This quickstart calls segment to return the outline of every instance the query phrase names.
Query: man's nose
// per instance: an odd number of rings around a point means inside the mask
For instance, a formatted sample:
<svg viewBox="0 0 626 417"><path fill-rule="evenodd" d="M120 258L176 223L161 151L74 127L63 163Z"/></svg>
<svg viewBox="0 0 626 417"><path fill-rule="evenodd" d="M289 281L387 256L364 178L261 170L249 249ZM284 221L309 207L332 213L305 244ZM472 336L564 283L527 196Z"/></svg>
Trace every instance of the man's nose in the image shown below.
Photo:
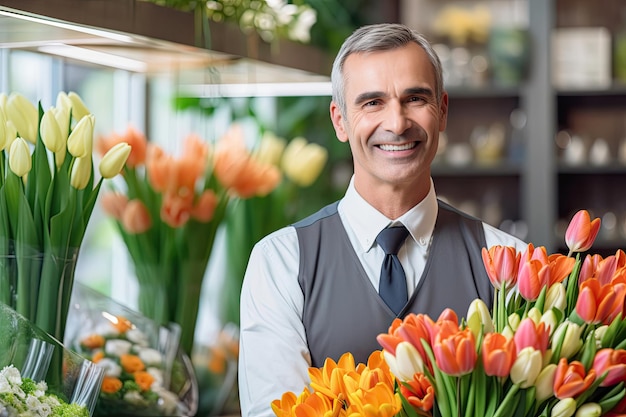
<svg viewBox="0 0 626 417"><path fill-rule="evenodd" d="M386 130L391 132L397 135L404 133L410 126L410 120L408 116L406 108L400 103L393 101L388 104L387 111L385 117L384 126Z"/></svg>

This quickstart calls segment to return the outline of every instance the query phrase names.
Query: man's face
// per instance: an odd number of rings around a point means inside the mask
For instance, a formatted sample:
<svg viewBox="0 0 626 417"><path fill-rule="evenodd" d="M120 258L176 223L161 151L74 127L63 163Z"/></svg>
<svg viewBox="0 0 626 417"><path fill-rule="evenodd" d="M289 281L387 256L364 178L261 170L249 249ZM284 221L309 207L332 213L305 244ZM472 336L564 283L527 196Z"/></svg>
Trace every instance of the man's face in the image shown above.
<svg viewBox="0 0 626 417"><path fill-rule="evenodd" d="M439 103L436 96L436 80L433 67L423 49L416 44L411 43L403 47L381 52L351 54L345 61L343 71L345 90L346 114L342 115L335 103L331 103L331 116L339 141L349 141L354 160L355 184L361 191L387 185L393 188L410 188L420 184L430 184L430 165L436 154L439 134L446 126L448 98L445 93Z"/></svg>

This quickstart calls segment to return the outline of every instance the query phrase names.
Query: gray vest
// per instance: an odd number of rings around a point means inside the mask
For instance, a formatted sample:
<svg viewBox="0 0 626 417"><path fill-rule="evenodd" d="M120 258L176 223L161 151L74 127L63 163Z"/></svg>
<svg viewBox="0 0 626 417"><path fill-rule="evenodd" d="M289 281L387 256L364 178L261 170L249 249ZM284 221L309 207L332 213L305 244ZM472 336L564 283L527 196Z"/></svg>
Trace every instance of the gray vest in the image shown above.
<svg viewBox="0 0 626 417"><path fill-rule="evenodd" d="M307 218L295 224L300 249L299 283L304 295L303 319L313 366L320 367L328 356L336 361L345 352L351 352L357 362L365 363L370 353L381 348L375 338L381 333L385 333L396 316L383 301L371 283L350 242L337 211L337 203L333 203ZM481 298L491 307L493 298L493 291L482 261L481 250L486 244L482 222L463 213L440 201L439 210L429 254L423 274L415 291L399 315L401 318L410 313L425 313L435 320L446 307L453 308L460 318L465 317L470 303L476 298Z"/></svg>

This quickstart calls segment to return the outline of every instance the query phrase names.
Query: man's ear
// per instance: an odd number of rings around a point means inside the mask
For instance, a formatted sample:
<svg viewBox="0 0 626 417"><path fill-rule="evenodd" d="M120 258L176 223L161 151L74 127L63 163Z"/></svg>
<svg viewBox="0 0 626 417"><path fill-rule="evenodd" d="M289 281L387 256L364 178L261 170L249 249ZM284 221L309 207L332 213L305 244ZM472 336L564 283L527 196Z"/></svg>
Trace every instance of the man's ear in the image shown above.
<svg viewBox="0 0 626 417"><path fill-rule="evenodd" d="M338 105L333 101L331 101L330 106L330 115L338 140L342 142L348 142L348 136L345 130L344 123L344 118L340 109Z"/></svg>

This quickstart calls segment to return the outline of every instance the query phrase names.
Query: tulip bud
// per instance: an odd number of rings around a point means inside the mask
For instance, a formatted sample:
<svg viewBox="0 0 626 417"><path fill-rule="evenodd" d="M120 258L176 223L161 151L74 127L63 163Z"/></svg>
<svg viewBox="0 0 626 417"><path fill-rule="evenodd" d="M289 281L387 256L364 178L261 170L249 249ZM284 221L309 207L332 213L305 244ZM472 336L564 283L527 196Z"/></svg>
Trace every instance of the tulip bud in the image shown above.
<svg viewBox="0 0 626 417"><path fill-rule="evenodd" d="M93 135L95 119L93 115L88 115L80 119L69 136L67 142L67 149L75 158L82 158L87 156L91 157L93 142Z"/></svg>
<svg viewBox="0 0 626 417"><path fill-rule="evenodd" d="M602 340L606 334L609 328L607 325L603 325L598 327L594 330L593 335L595 342L596 348L599 349L602 347Z"/></svg>
<svg viewBox="0 0 626 417"><path fill-rule="evenodd" d="M17 137L17 130L11 120L7 120L6 123L6 131L5 144L4 149L10 149L10 147L13 142Z"/></svg>
<svg viewBox="0 0 626 417"><path fill-rule="evenodd" d="M576 412L575 417L598 417L602 415L602 407L597 403L587 403L582 405Z"/></svg>
<svg viewBox="0 0 626 417"><path fill-rule="evenodd" d="M103 178L108 179L118 175L122 170L131 152L131 146L124 142L120 142L111 148L103 157L98 169Z"/></svg>
<svg viewBox="0 0 626 417"><path fill-rule="evenodd" d="M279 165L282 155L285 149L286 143L284 139L277 136L272 132L266 131L262 137L258 148L254 155L255 159L260 162L266 164L271 164L277 166Z"/></svg>
<svg viewBox="0 0 626 417"><path fill-rule="evenodd" d="M467 317L467 325L471 330L475 337L477 337L481 331L484 333L490 333L495 331L493 321L489 310L486 304L480 299L473 300L468 309Z"/></svg>
<svg viewBox="0 0 626 417"><path fill-rule="evenodd" d="M602 222L597 218L592 221L588 211L584 210L579 210L573 217L566 231L565 238L566 244L571 253L576 252L584 252L590 249L599 231Z"/></svg>
<svg viewBox="0 0 626 417"><path fill-rule="evenodd" d="M520 351L511 369L510 376L513 383L518 384L524 389L533 386L538 376L542 369L542 355L541 351L534 349L530 347L526 347Z"/></svg>
<svg viewBox="0 0 626 417"><path fill-rule="evenodd" d="M550 415L552 417L569 417L573 416L576 411L576 401L572 398L567 398L559 401L553 408Z"/></svg>
<svg viewBox="0 0 626 417"><path fill-rule="evenodd" d="M132 200L127 203L122 216L122 224L127 233L136 234L142 233L150 229L152 223L149 212L145 205L139 200Z"/></svg>
<svg viewBox="0 0 626 417"><path fill-rule="evenodd" d="M520 317L517 313L513 313L509 315L507 320L508 324L513 331L514 331L518 328L521 321Z"/></svg>
<svg viewBox="0 0 626 417"><path fill-rule="evenodd" d="M540 317L540 322L545 324L546 328L548 329L550 334L552 334L556 328L558 320L553 310L548 310Z"/></svg>
<svg viewBox="0 0 626 417"><path fill-rule="evenodd" d="M508 339L513 339L514 337L514 332L511 327L507 325L502 331L501 334L505 336Z"/></svg>
<svg viewBox="0 0 626 417"><path fill-rule="evenodd" d="M68 111L68 114L71 109L72 107L72 102L71 100L65 92L61 91L57 94L57 96L55 106L56 109L63 109Z"/></svg>
<svg viewBox="0 0 626 417"><path fill-rule="evenodd" d="M19 137L11 144L9 155L9 168L19 177L24 177L32 169L32 162L29 145L23 138Z"/></svg>
<svg viewBox="0 0 626 417"><path fill-rule="evenodd" d="M91 156L87 156L89 157L76 158L73 163L70 179L70 183L75 189L81 190L85 188L89 182L91 177L92 163Z"/></svg>
<svg viewBox="0 0 626 417"><path fill-rule="evenodd" d="M57 168L59 168L63 165L67 153L67 149L65 145L59 152L54 153L55 164Z"/></svg>
<svg viewBox="0 0 626 417"><path fill-rule="evenodd" d="M128 202L127 196L123 194L114 192L110 192L103 195L101 199L101 202L104 212L108 215L119 221L121 221Z"/></svg>
<svg viewBox="0 0 626 417"><path fill-rule="evenodd" d="M8 98L5 110L6 115L8 120L11 120L16 128L19 136L25 139L29 142L35 144L37 140L38 127L39 123L38 112L34 105L25 97L18 93L12 93Z"/></svg>
<svg viewBox="0 0 626 417"><path fill-rule="evenodd" d="M545 305L544 309L547 310L555 308L561 311L565 310L567 300L566 299L566 291L564 285L561 283L554 283L549 289L546 295Z"/></svg>
<svg viewBox="0 0 626 417"><path fill-rule="evenodd" d="M74 92L69 92L67 95L71 102L72 112L72 116L75 120L79 120L86 116L91 114L79 95Z"/></svg>
<svg viewBox="0 0 626 417"><path fill-rule="evenodd" d="M542 314L540 310L535 307L533 307L528 311L527 315L535 324L536 325L540 323L541 322Z"/></svg>
<svg viewBox="0 0 626 417"><path fill-rule="evenodd" d="M69 135L70 123L70 109L62 107L55 107L55 117L59 126L62 138L66 141Z"/></svg>
<svg viewBox="0 0 626 417"><path fill-rule="evenodd" d="M328 153L326 149L319 145L314 143L307 143L305 138L299 137L293 139L287 146L284 152L281 165L286 176L292 181L302 187L306 187L312 184L317 178L321 172L328 158Z"/></svg>
<svg viewBox="0 0 626 417"><path fill-rule="evenodd" d="M51 108L44 113L41 121L40 132L42 140L47 149L56 153L66 146L65 138L62 136L60 128L56 118L55 117L55 112L53 108Z"/></svg>
<svg viewBox="0 0 626 417"><path fill-rule="evenodd" d="M534 385L536 389L535 391L535 395L536 401L540 403L554 395L553 388L553 384L557 366L556 364L549 364L542 369L537 378Z"/></svg>
<svg viewBox="0 0 626 417"><path fill-rule="evenodd" d="M392 354L385 350L383 350L384 357L393 375L401 381L408 381L412 380L415 373L424 373L424 364L423 359L415 347L410 342L404 341L397 344L395 355Z"/></svg>
<svg viewBox="0 0 626 417"><path fill-rule="evenodd" d="M575 323L566 320L565 322L561 323L554 333L552 339L552 343L556 343L563 338L563 341L561 345L560 355L559 356L563 358L570 358L579 351L583 344L581 337L584 328ZM557 346L552 346L552 350L556 350Z"/></svg>

